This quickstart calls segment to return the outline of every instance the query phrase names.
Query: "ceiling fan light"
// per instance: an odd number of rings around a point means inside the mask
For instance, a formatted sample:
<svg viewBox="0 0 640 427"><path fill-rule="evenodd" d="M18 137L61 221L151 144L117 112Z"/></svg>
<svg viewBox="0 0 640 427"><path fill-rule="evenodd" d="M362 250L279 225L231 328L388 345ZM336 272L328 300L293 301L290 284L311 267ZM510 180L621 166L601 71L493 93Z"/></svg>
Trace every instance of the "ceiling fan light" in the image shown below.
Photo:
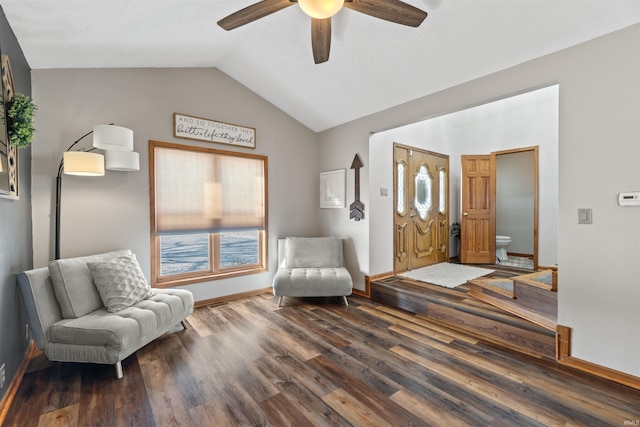
<svg viewBox="0 0 640 427"><path fill-rule="evenodd" d="M308 15L313 18L320 19L324 19L329 18L337 13L343 6L345 0L298 0L301 9Z"/></svg>

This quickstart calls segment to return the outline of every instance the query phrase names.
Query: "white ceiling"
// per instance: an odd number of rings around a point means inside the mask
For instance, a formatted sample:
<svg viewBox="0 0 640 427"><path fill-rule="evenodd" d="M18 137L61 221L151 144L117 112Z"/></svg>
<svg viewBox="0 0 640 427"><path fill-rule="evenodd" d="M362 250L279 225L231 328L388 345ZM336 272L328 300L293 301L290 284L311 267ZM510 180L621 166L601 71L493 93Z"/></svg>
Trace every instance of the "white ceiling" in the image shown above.
<svg viewBox="0 0 640 427"><path fill-rule="evenodd" d="M640 22L640 0L405 0L430 15L419 28L403 27L343 8L333 19L333 34L330 60L315 66L311 53L310 20L296 5L229 32L216 26L217 20L257 1L246 0L0 0L2 7L32 69L124 67L217 67L313 130L321 131L378 111L409 101Z"/></svg>

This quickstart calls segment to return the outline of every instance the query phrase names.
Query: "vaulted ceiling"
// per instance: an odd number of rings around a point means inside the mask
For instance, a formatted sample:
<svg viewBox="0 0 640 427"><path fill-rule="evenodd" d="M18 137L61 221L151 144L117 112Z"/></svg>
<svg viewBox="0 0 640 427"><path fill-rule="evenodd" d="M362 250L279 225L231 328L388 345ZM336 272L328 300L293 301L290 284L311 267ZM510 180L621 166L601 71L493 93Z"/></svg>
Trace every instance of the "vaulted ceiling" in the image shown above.
<svg viewBox="0 0 640 427"><path fill-rule="evenodd" d="M410 4L426 11L429 15L419 28L406 27L370 17L344 8L334 18L330 60L325 63L314 65L311 48L310 19L295 5L229 32L215 25L218 20L257 1L245 0L0 0L2 7L32 69L152 67L216 67L315 131L321 131L385 109L559 50L640 22L640 0L405 0Z"/></svg>

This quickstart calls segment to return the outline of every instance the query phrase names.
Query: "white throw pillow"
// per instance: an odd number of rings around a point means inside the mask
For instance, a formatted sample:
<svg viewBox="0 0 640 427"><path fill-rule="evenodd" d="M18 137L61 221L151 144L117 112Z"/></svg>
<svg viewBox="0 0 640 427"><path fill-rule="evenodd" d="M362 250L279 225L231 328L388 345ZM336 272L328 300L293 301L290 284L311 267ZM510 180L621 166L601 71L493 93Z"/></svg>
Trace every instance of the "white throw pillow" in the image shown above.
<svg viewBox="0 0 640 427"><path fill-rule="evenodd" d="M154 290L152 290L142 272L134 254L116 258L104 262L90 263L87 264L92 274L95 285L105 306L109 312L116 312L135 304L140 301L156 294Z"/></svg>

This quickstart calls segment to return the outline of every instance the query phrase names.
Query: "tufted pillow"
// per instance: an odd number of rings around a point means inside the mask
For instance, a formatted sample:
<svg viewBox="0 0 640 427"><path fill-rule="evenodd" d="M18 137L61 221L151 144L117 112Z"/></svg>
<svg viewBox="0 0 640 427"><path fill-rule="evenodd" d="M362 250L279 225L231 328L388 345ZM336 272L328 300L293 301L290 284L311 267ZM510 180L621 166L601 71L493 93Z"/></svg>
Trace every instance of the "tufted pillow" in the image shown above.
<svg viewBox="0 0 640 427"><path fill-rule="evenodd" d="M92 274L95 285L105 306L110 313L116 312L135 304L140 301L156 294L149 285L137 261L136 256L132 255L115 258L104 262L87 263Z"/></svg>

